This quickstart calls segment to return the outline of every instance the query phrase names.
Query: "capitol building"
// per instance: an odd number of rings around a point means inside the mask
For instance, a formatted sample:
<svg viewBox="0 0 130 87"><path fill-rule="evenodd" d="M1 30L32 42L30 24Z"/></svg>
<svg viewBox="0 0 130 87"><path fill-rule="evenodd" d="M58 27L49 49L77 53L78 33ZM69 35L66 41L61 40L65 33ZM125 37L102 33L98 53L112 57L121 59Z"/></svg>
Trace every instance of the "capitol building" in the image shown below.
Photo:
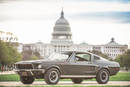
<svg viewBox="0 0 130 87"><path fill-rule="evenodd" d="M30 50L36 51L40 53L41 57L44 57L42 58L49 56L51 53L56 52L69 51L67 50L76 51L93 51L93 50L101 52L106 55L113 59L117 57L119 55L123 54L128 48L128 46L126 45L122 45L117 43L114 38L111 38L111 41L106 44L102 45L92 45L85 43L78 44L74 44L72 38L71 28L68 21L65 19L63 9L61 12L60 18L56 21L53 31L52 35L52 39L50 43L49 44L40 42L35 43L31 44L23 44L23 51Z"/></svg>

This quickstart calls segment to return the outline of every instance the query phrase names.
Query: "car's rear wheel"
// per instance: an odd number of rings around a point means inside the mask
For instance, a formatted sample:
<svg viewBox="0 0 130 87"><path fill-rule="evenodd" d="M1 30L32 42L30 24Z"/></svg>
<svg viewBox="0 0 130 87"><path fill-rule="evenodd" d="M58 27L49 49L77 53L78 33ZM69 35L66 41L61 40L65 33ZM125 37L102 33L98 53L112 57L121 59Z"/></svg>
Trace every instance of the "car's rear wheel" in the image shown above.
<svg viewBox="0 0 130 87"><path fill-rule="evenodd" d="M82 83L83 79L78 78L74 78L73 77L72 82L78 84Z"/></svg>
<svg viewBox="0 0 130 87"><path fill-rule="evenodd" d="M60 74L59 70L56 69L56 68L52 68L50 69L45 73L44 78L46 83L49 84L57 84L58 83L60 78Z"/></svg>
<svg viewBox="0 0 130 87"><path fill-rule="evenodd" d="M107 69L102 69L97 73L96 80L99 84L106 84L109 80L109 73Z"/></svg>
<svg viewBox="0 0 130 87"><path fill-rule="evenodd" d="M35 77L29 76L21 76L20 79L23 84L32 84L35 79L33 78Z"/></svg>

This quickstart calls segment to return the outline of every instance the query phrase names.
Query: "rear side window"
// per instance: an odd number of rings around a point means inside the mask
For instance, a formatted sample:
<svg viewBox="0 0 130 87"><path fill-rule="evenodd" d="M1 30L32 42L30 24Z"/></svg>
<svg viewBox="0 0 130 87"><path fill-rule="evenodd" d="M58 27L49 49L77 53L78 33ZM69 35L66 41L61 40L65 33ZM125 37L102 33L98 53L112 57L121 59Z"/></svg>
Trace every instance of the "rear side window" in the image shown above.
<svg viewBox="0 0 130 87"><path fill-rule="evenodd" d="M76 54L76 60L79 61L90 61L91 59L91 58L90 54Z"/></svg>
<svg viewBox="0 0 130 87"><path fill-rule="evenodd" d="M96 56L94 56L94 60L100 60L100 58Z"/></svg>

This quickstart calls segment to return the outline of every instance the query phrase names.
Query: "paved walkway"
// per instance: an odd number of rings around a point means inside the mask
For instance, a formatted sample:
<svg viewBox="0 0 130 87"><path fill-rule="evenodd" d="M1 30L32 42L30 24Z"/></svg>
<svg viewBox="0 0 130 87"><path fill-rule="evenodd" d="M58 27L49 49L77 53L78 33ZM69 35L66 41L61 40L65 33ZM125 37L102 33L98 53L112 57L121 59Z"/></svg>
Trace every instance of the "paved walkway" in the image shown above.
<svg viewBox="0 0 130 87"><path fill-rule="evenodd" d="M17 74L13 71L2 71L4 72L0 72L0 75L5 74Z"/></svg>
<svg viewBox="0 0 130 87"><path fill-rule="evenodd" d="M0 72L0 76L2 74L17 74L13 71L3 71L5 72ZM121 72L126 72L128 71L118 71ZM129 70L128 73L129 72L130 72Z"/></svg>
<svg viewBox="0 0 130 87"><path fill-rule="evenodd" d="M125 86L130 85L130 81L110 81L106 84L99 84L95 81L83 81L83 83L81 84L73 84L72 81L61 81L56 85L61 86L70 86L74 85L79 86L111 86L109 85L113 86L111 85L118 86ZM0 86L50 86L48 85L43 81L44 82L40 81L35 81L34 83L29 85L25 85L20 82L0 82Z"/></svg>

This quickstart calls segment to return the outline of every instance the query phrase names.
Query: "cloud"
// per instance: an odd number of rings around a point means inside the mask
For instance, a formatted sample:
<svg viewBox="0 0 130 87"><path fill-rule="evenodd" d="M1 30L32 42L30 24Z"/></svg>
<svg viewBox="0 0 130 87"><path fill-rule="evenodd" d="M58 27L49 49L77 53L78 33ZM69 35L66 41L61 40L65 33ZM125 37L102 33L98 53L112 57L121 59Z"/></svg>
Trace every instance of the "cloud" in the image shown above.
<svg viewBox="0 0 130 87"><path fill-rule="evenodd" d="M0 3L4 3L15 2L50 2L48 3L57 2L61 2L61 0L0 0Z"/></svg>
<svg viewBox="0 0 130 87"><path fill-rule="evenodd" d="M49 3L56 2L61 2L59 3L63 4L67 2L74 2L72 3L79 2L107 2L108 4L108 2L112 3L110 2L114 3L112 2L117 3L126 3L124 4L130 3L130 0L63 0L65 1L59 0L0 0L0 3L4 3L13 2L18 2L20 1L24 2L22 1L27 2L51 2Z"/></svg>
<svg viewBox="0 0 130 87"><path fill-rule="evenodd" d="M130 12L93 12L89 13L82 13L75 15L71 15L71 17L76 18L83 20L89 19L90 20L95 20L99 21L104 20L102 21L106 20L104 21L110 20L114 20L118 23L130 23Z"/></svg>

